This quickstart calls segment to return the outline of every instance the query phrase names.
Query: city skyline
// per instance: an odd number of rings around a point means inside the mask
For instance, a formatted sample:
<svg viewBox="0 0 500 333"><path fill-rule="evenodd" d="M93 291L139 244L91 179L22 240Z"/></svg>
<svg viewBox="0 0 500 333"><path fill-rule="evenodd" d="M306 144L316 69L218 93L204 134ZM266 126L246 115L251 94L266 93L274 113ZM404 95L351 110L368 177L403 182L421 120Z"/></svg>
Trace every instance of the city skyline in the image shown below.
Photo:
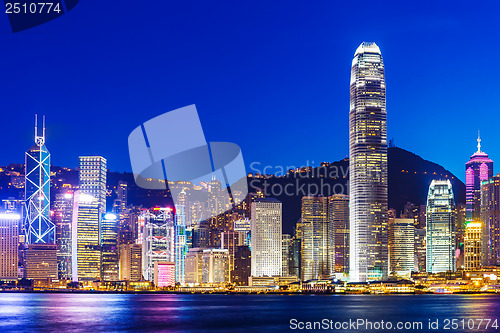
<svg viewBox="0 0 500 333"><path fill-rule="evenodd" d="M19 50L22 56L0 55L3 61L10 64L1 90L4 94L3 109L11 114L11 122L2 128L9 142L0 159L0 165L23 161L18 149L29 147L26 126L34 113L46 114L48 119L48 141L61 143L51 147L54 165L77 167L79 155L97 154L109 158L111 170L130 171L125 138L136 125L167 110L194 103L200 106L200 113L209 140L221 139L219 119L224 119L224 138L241 146L247 162L258 161L266 165L303 165L308 159L316 162L340 160L347 155L346 111L349 102L345 94L349 73L343 65L351 60L348 50L355 48L361 41L376 41L391 64L387 69L387 84L394 86L387 98L389 123L388 138L394 138L397 145L444 166L464 181L463 162L469 155L459 147L474 149L477 129L481 130L486 151L492 156L499 154L499 149L492 144L498 140L493 124L482 122L480 118L467 116L478 109L487 116L494 116L494 97L496 70L480 71L488 66L485 54L498 47L481 31L491 29L491 20L478 20L470 27L470 10L455 5L452 11L444 4L417 8L418 18L408 19L404 7L395 6L382 11L367 2L355 28L348 29L347 13L354 11L351 4L316 3L307 14L294 4L288 4L285 15L277 15L283 8L278 4L266 5L267 13L249 7L251 15L238 18L235 30L227 29L228 24L233 25L238 5L229 6L216 13L220 20L215 26L207 24L205 13L214 10L204 4L190 11L196 24L183 30L179 26L185 27L174 14L168 21L159 14L174 9L183 14L189 10L182 3L172 8L160 3L158 13L136 12L137 21L133 24L121 18L112 24L99 19L112 9L103 2L103 13L96 13L86 4L58 20L12 37L2 36L6 49ZM245 127L248 113L254 118L281 122L287 129L249 139L233 128ZM293 149L285 145L275 152L267 146L267 142L288 142L304 127L313 128ZM418 133L431 129L428 118L450 125L431 138ZM90 43L85 34L74 28L88 19L98 22L89 28L95 39ZM37 64L27 61L31 45L43 51ZM149 62L124 74L123 68L131 68L144 53L152 57ZM117 16L127 17L132 3L125 2ZM380 25L371 26L370 9L378 14ZM405 69L410 62L418 75L407 78ZM175 34L158 35L167 24ZM252 24L254 16L264 23L257 28ZM245 69L234 58L244 56ZM59 99L53 99L52 91L61 91ZM469 65L460 67L460 75L455 69L458 63ZM86 136L88 128L99 135ZM69 52L73 57L56 57ZM270 80L261 81L264 74L269 75ZM102 144L101 137L107 137L108 144ZM104 73L107 79L94 80ZM310 142L326 142L313 147ZM131 48L133 41L142 47ZM299 27L293 17L304 23ZM119 59L115 63L101 59ZM109 45L108 40L116 40L116 44ZM455 45L466 45L458 51ZM414 134L408 128L418 129ZM468 86L459 84L463 79ZM78 145L80 152L73 152Z"/></svg>

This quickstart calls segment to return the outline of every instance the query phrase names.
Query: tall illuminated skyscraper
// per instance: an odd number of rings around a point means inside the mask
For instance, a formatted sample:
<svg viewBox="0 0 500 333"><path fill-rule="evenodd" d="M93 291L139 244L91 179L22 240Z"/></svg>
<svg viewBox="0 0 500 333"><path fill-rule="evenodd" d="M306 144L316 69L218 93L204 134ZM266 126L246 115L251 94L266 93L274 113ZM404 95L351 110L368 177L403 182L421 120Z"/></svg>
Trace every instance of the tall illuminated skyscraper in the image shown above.
<svg viewBox="0 0 500 333"><path fill-rule="evenodd" d="M105 158L100 156L79 156L79 189L81 193L87 194L97 199L99 206L99 211L101 215L106 214L106 190L107 168L107 162Z"/></svg>
<svg viewBox="0 0 500 333"><path fill-rule="evenodd" d="M481 257L482 239L482 222L468 222L466 226L465 234L464 239L464 265L466 270L476 270L481 268L482 256Z"/></svg>
<svg viewBox="0 0 500 333"><path fill-rule="evenodd" d="M73 280L89 280L101 278L101 224L106 208L106 159L99 156L80 156L79 161L79 190L75 196L74 203L76 210L73 215L76 220L73 224L76 228L76 237L77 241L76 248L77 268L73 272Z"/></svg>
<svg viewBox="0 0 500 333"><path fill-rule="evenodd" d="M330 236L332 238L330 242L333 248L334 256L333 264L334 264L334 273L349 273L349 197L346 195L339 194L329 197L329 206L328 211L330 226L332 229Z"/></svg>
<svg viewBox="0 0 500 333"><path fill-rule="evenodd" d="M187 240L186 233L186 226L185 205L175 205L175 249L174 251L175 255L175 281L183 284L185 276L185 257L188 250L186 240Z"/></svg>
<svg viewBox="0 0 500 333"><path fill-rule="evenodd" d="M363 42L356 50L352 63L350 85L349 140L349 171L350 179L349 183L350 207L350 281L357 281L377 280L387 276L388 267L387 228L388 192L387 165L387 140L386 87L383 61L379 47L374 43Z"/></svg>
<svg viewBox="0 0 500 333"><path fill-rule="evenodd" d="M140 217L144 222L144 226L142 236L142 273L144 278L150 281L154 281L154 268L155 262L174 262L175 256L175 247L174 224L173 213L171 208L156 207L151 210L144 209Z"/></svg>
<svg viewBox="0 0 500 333"><path fill-rule="evenodd" d="M399 276L403 276L409 278L414 268L415 250L414 246L415 240L415 234L414 219L394 218L389 218L389 254L390 272Z"/></svg>
<svg viewBox="0 0 500 333"><path fill-rule="evenodd" d="M100 236L100 226L99 201L91 195L77 191L74 194L74 203L73 222L72 226L73 230L72 243L72 277L73 281L93 280L99 280L101 276L101 259Z"/></svg>
<svg viewBox="0 0 500 333"><path fill-rule="evenodd" d="M101 260L101 280L106 281L115 281L119 279L118 256L118 216L112 213L108 213L101 219L100 234Z"/></svg>
<svg viewBox="0 0 500 333"><path fill-rule="evenodd" d="M489 159L488 154L481 151L481 140L478 136L478 150L474 153L466 164L466 221L479 221L481 213L481 182L490 179L493 175L493 161Z"/></svg>
<svg viewBox="0 0 500 333"><path fill-rule="evenodd" d="M433 180L430 184L427 201L427 219L426 223L427 229L427 237L426 244L427 248L426 261L427 272L432 273L455 271L455 219L454 196L450 180Z"/></svg>
<svg viewBox="0 0 500 333"><path fill-rule="evenodd" d="M73 212L73 190L67 189L56 194L53 209L53 214L52 219L56 226L57 262L58 260L58 273L60 279L72 279L72 234Z"/></svg>
<svg viewBox="0 0 500 333"><path fill-rule="evenodd" d="M55 244L55 225L51 222L50 215L50 154L45 145L45 117L43 117L43 123L42 136L39 135L37 118L35 118L35 145L26 152L25 161L25 200L26 213L25 217L26 243L31 244L40 243L51 244Z"/></svg>
<svg viewBox="0 0 500 333"><path fill-rule="evenodd" d="M282 276L282 203L275 199L271 198L258 198L252 203L251 210L251 275L255 277L272 276Z"/></svg>
<svg viewBox="0 0 500 333"><path fill-rule="evenodd" d="M483 182L482 181L481 194L481 219L483 231L482 232L482 266L500 266L500 174L497 175Z"/></svg>
<svg viewBox="0 0 500 333"><path fill-rule="evenodd" d="M18 257L19 235L19 225L21 218L20 214L14 213L2 213L0 215L0 280L17 280L18 276Z"/></svg>

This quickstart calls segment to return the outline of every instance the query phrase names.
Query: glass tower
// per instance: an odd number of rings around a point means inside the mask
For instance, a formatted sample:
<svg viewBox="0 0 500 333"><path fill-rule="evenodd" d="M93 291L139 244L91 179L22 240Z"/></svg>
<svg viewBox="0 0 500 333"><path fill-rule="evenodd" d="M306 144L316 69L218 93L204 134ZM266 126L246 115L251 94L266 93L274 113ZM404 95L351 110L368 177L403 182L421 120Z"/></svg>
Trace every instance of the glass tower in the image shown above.
<svg viewBox="0 0 500 333"><path fill-rule="evenodd" d="M40 243L55 244L55 225L51 222L50 215L50 154L45 145L45 117L43 117L43 128L41 137L38 134L38 125L37 118L35 118L35 145L26 152L25 161L25 200L26 212L25 221L26 243L29 244Z"/></svg>
<svg viewBox="0 0 500 333"><path fill-rule="evenodd" d="M427 201L427 255L426 262L427 272L432 273L455 271L455 219L454 196L450 180L433 180L430 184Z"/></svg>
<svg viewBox="0 0 500 333"><path fill-rule="evenodd" d="M185 272L185 257L188 249L187 244L186 230L185 207L184 205L175 205L175 270L175 281L184 284Z"/></svg>
<svg viewBox="0 0 500 333"><path fill-rule="evenodd" d="M282 276L282 203L274 198L258 198L252 203L251 210L251 275L255 277L272 276Z"/></svg>
<svg viewBox="0 0 500 333"><path fill-rule="evenodd" d="M68 189L56 194L53 209L53 221L56 226L56 241L57 247L58 269L59 279L72 279L72 234L73 212L73 190Z"/></svg>
<svg viewBox="0 0 500 333"><path fill-rule="evenodd" d="M487 157L489 155L481 151L481 140L478 136L478 150L474 153L466 164L466 220L470 222L473 221L479 221L481 213L481 182L490 179L493 175L493 161Z"/></svg>
<svg viewBox="0 0 500 333"><path fill-rule="evenodd" d="M374 43L363 42L356 50L352 63L350 85L349 140L349 167L350 181L349 185L350 205L349 215L350 227L350 261L349 265L351 281L366 281L382 279L387 276L388 264L388 241L387 222L388 199L387 156L386 91L383 59L379 47Z"/></svg>
<svg viewBox="0 0 500 333"><path fill-rule="evenodd" d="M302 276L302 280L319 279L331 277L333 266L333 256L331 240L331 230L328 215L328 197L316 197L306 196L302 198L301 216L302 218Z"/></svg>
<svg viewBox="0 0 500 333"><path fill-rule="evenodd" d="M481 197L481 210L482 234L482 266L500 266L500 174L482 182Z"/></svg>
<svg viewBox="0 0 500 333"><path fill-rule="evenodd" d="M143 277L147 280L154 281L154 266L156 262L174 262L174 220L171 208L156 207L151 210L143 210L141 217L144 222L144 227L142 235L142 267Z"/></svg>

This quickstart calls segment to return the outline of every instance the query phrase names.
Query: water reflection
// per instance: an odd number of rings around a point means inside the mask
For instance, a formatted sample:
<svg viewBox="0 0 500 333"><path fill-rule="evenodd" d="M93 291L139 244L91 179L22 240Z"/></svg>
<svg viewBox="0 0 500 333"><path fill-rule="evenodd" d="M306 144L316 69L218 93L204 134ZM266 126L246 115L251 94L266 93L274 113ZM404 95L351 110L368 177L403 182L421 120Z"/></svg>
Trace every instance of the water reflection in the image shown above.
<svg viewBox="0 0 500 333"><path fill-rule="evenodd" d="M123 294L41 294L1 293L0 298L0 327L1 331L37 331L44 330L97 332L104 331L164 331L187 332L211 330L221 332L289 331L289 322L292 317L302 321L320 321L324 318L337 321L361 318L369 320L402 321L421 321L427 324L428 320L451 318L465 319L476 318L486 318L497 319L500 308L500 297L479 295L432 295L398 296L350 295L345 296L299 295L278 296L274 295L169 295L157 294L145 295Z"/></svg>

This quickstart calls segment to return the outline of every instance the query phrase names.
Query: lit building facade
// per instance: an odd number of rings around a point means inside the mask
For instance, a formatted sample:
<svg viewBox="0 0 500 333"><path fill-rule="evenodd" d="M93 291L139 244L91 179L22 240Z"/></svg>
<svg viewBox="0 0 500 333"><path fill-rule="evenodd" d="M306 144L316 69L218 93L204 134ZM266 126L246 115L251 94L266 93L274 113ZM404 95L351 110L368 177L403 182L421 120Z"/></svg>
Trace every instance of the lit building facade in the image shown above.
<svg viewBox="0 0 500 333"><path fill-rule="evenodd" d="M58 271L59 279L68 280L72 280L72 231L74 203L73 200L73 190L67 189L56 194L53 206L53 211L52 220L56 226L56 241L57 249Z"/></svg>
<svg viewBox="0 0 500 333"><path fill-rule="evenodd" d="M239 243L239 233L238 233L234 231L223 231L221 234L221 248L223 249L227 249L229 254L229 270L231 273L234 268L234 257L237 247Z"/></svg>
<svg viewBox="0 0 500 333"><path fill-rule="evenodd" d="M187 251L185 262L185 280L184 280L186 284L198 285L202 283L203 256L203 252L204 248L192 248Z"/></svg>
<svg viewBox="0 0 500 333"><path fill-rule="evenodd" d="M21 215L16 213L0 213L0 280L17 280L18 276L18 257L19 235L19 228L21 219Z"/></svg>
<svg viewBox="0 0 500 333"><path fill-rule="evenodd" d="M242 245L237 247L235 254L234 264L234 268L231 274L231 282L232 282L238 285L248 285L248 280L251 274L251 251L248 245Z"/></svg>
<svg viewBox="0 0 500 333"><path fill-rule="evenodd" d="M450 180L433 180L430 184L427 201L427 219L426 223L427 227L426 244L427 249L426 262L426 270L430 273L435 273L451 271L455 272L455 219L454 196Z"/></svg>
<svg viewBox="0 0 500 333"><path fill-rule="evenodd" d="M101 277L101 258L100 235L100 205L98 199L92 196L77 190L74 194L73 228L72 243L72 275L73 281L84 281L99 280Z"/></svg>
<svg viewBox="0 0 500 333"><path fill-rule="evenodd" d="M334 257L333 261L335 273L342 273L349 274L349 236L350 232L349 227L349 196L339 194L329 197L329 204L328 211L330 227L333 228L330 237L334 237L330 242L333 247Z"/></svg>
<svg viewBox="0 0 500 333"><path fill-rule="evenodd" d="M289 276L290 272L291 244L291 236L288 234L282 234L282 276Z"/></svg>
<svg viewBox="0 0 500 333"><path fill-rule="evenodd" d="M306 196L302 198L301 214L302 224L302 280L319 279L330 277L334 266L333 247L331 243L332 239L332 228L329 222L328 209L328 197L314 197Z"/></svg>
<svg viewBox="0 0 500 333"><path fill-rule="evenodd" d="M251 275L256 277L269 276L282 276L282 203L275 199L271 198L258 198L252 203L251 210L251 249L252 253L251 260Z"/></svg>
<svg viewBox="0 0 500 333"><path fill-rule="evenodd" d="M500 266L500 175L497 175L483 182L482 181L481 204L481 220L483 224L482 255L482 266Z"/></svg>
<svg viewBox="0 0 500 333"><path fill-rule="evenodd" d="M427 253L426 245L426 229L425 228L421 229L415 229L414 254L414 272L426 272L426 251Z"/></svg>
<svg viewBox="0 0 500 333"><path fill-rule="evenodd" d="M478 138L477 152L474 153L466 164L466 217L467 221L479 221L481 213L481 182L490 179L493 175L493 161L489 159L488 154L481 151L481 139Z"/></svg>
<svg viewBox="0 0 500 333"><path fill-rule="evenodd" d="M175 234L174 246L175 262L175 281L184 284L185 270L185 257L188 249L187 242L186 224L185 205L175 205L175 224L174 228Z"/></svg>
<svg viewBox="0 0 500 333"><path fill-rule="evenodd" d="M57 246L53 244L34 243L36 244L28 244L26 251L26 264L25 271L27 279L40 280L58 280L57 250Z"/></svg>
<svg viewBox="0 0 500 333"><path fill-rule="evenodd" d="M390 273L409 278L414 268L414 250L415 234L414 219L389 218L389 253Z"/></svg>
<svg viewBox="0 0 500 333"><path fill-rule="evenodd" d="M244 219L240 219L233 222L233 227L234 231L238 233L238 245L240 246L245 245L249 246L250 245L250 241L251 221L249 218L242 218Z"/></svg>
<svg viewBox="0 0 500 333"><path fill-rule="evenodd" d="M363 42L357 49L352 62L350 86L349 139L349 152L350 236L350 281L360 281L379 280L387 276L388 266L387 230L388 190L387 165L387 130L386 91L384 67L383 61L379 47L374 43Z"/></svg>
<svg viewBox="0 0 500 333"><path fill-rule="evenodd" d="M97 280L101 279L102 270L101 253L101 226L102 218L106 211L106 193L107 163L106 159L100 156L79 156L79 190L75 192L74 205L76 208L73 213L74 227L76 224L76 248L72 255L74 259L76 253L76 269L73 268L73 280Z"/></svg>
<svg viewBox="0 0 500 333"><path fill-rule="evenodd" d="M79 156L79 188L80 192L93 196L97 200L99 207L99 213L103 216L106 212L106 192L107 170L107 162L105 158L100 156Z"/></svg>
<svg viewBox="0 0 500 333"><path fill-rule="evenodd" d="M202 282L206 284L221 284L229 282L229 254L227 249L204 249L202 257Z"/></svg>
<svg viewBox="0 0 500 333"><path fill-rule="evenodd" d="M154 263L154 283L157 288L173 287L176 283L175 278L175 262L162 262L158 261Z"/></svg>
<svg viewBox="0 0 500 333"><path fill-rule="evenodd" d="M151 210L144 209L141 215L145 223L142 243L143 277L147 280L154 281L154 262L174 262L174 253L175 249L174 244L174 222L173 213L171 208L160 208L158 207Z"/></svg>
<svg viewBox="0 0 500 333"><path fill-rule="evenodd" d="M479 222L468 222L466 226L464 241L464 262L466 270L476 270L481 268L481 264L482 260L481 251L482 243L481 245L482 237L482 224Z"/></svg>
<svg viewBox="0 0 500 333"><path fill-rule="evenodd" d="M101 280L106 281L117 281L119 278L118 242L118 215L111 213L106 213L101 221L100 234L101 260Z"/></svg>
<svg viewBox="0 0 500 333"><path fill-rule="evenodd" d="M25 159L25 223L24 227L26 234L26 244L33 244L37 243L50 244L55 244L55 225L51 222L50 215L50 154L45 144L45 118L43 118L43 128L41 137L38 134L38 123L35 119L35 145L26 152Z"/></svg>
<svg viewBox="0 0 500 333"><path fill-rule="evenodd" d="M119 247L119 279L129 281L140 281L142 278L142 248L140 244L120 244Z"/></svg>

